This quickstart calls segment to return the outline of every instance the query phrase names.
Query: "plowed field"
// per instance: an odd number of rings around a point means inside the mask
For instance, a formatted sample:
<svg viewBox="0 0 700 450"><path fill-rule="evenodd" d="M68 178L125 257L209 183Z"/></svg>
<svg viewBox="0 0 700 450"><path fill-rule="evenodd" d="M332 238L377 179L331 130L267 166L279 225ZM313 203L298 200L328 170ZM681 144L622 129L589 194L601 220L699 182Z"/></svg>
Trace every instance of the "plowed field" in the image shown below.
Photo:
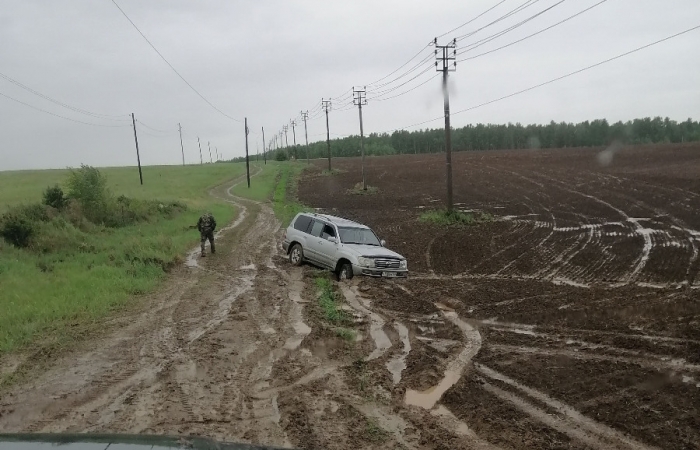
<svg viewBox="0 0 700 450"><path fill-rule="evenodd" d="M453 157L455 207L465 212L486 213L494 219L475 226L443 226L420 221L421 213L444 206L445 155L412 155L366 159L367 183L379 189L376 194L359 195L351 191L361 176L360 158L334 160L335 175L322 174L323 160L299 182L299 199L307 205L369 224L395 250L409 258L410 279L402 281L355 280L354 290L373 317L374 335L385 334L391 344L369 363L373 383L386 389L397 413L421 430L424 448L619 448L700 448L700 290L698 251L700 243L700 145L683 145L612 149L575 149L455 153ZM393 361L405 361L406 367L396 378ZM388 346L381 340L374 339L376 349Z"/></svg>

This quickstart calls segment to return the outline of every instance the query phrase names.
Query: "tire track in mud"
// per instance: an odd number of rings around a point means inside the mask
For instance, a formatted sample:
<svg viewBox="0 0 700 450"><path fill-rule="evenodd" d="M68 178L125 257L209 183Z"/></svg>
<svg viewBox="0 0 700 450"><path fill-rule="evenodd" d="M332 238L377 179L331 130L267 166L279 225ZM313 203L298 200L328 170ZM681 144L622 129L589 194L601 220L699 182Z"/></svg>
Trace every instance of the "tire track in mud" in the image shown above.
<svg viewBox="0 0 700 450"><path fill-rule="evenodd" d="M572 407L561 402L538 390L525 386L511 378L481 364L475 364L476 371L485 378L483 382L484 389L501 399L513 405L530 416L555 429L571 437L595 448L606 449L652 450L656 448L646 445L618 431L585 416ZM497 383L512 390L507 390L493 383ZM539 406L532 402L533 400L544 406ZM551 415L550 411L556 413Z"/></svg>

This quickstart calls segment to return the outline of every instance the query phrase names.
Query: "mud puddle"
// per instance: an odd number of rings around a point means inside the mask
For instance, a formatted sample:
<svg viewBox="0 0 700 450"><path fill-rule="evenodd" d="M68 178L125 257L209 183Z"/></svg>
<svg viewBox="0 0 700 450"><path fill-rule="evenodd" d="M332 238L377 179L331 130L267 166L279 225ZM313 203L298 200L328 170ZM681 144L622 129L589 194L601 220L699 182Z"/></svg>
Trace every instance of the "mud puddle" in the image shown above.
<svg viewBox="0 0 700 450"><path fill-rule="evenodd" d="M374 341L375 345L375 349L365 359L369 361L379 358L383 355L390 349L392 345L391 341L383 329L386 322L383 317L364 306L360 302L361 296L357 291L356 285L351 288L345 285L341 285L341 290L347 303L354 309L370 319L370 335Z"/></svg>

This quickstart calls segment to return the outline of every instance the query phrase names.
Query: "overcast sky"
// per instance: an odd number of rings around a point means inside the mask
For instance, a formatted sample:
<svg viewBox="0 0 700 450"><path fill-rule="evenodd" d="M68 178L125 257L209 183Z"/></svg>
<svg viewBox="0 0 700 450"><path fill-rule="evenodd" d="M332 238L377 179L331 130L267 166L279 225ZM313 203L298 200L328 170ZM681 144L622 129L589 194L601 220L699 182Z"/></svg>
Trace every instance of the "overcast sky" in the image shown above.
<svg viewBox="0 0 700 450"><path fill-rule="evenodd" d="M425 47L432 40L499 4L479 19L439 39L440 45L453 37L469 35L456 43L461 59L500 47L551 25L595 4L600 0L567 0L514 30L476 48L469 47L556 4L560 0L538 0L514 15L473 33L528 1L501 0L371 0L334 1L116 0L119 5L161 53L197 91L220 110L242 122L229 119L207 104L170 69L110 0L3 0L0 10L0 73L52 99L99 116L95 117L59 106L0 77L0 93L51 113L91 124L87 125L46 114L0 95L0 170L67 167L84 163L98 166L135 165L134 139L129 114L136 113L142 164L181 164L178 122L182 124L186 162L199 163L198 135L206 161L209 157L207 141L226 158L244 155L243 117L249 118L251 154L262 149L261 126L269 139L302 110L312 110L308 128L310 142L325 139L325 119L315 112L322 97L336 99L330 118L331 137L359 133L357 108L344 108L350 87L367 85L369 104L363 108L365 133L388 131L439 118L411 129L442 126L441 83L433 68L432 47ZM450 77L452 111L462 110L547 81L700 24L699 0L609 0L578 17L515 45L459 64ZM697 119L700 102L700 29L648 49L513 98L452 116L455 128L471 123L541 123L606 118L611 121L658 115L678 120ZM419 56L390 77L384 78L423 49ZM436 77L405 95L381 101L421 84L432 77ZM297 142L303 143L303 121L296 128ZM400 77L420 63L415 71Z"/></svg>

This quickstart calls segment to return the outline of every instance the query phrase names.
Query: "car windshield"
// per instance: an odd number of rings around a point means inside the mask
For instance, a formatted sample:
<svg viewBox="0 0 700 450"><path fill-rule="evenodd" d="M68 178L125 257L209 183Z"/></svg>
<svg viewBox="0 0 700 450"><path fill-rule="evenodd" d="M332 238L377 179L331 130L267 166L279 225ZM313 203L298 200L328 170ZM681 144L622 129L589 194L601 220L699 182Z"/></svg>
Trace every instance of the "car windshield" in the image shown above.
<svg viewBox="0 0 700 450"><path fill-rule="evenodd" d="M347 244L362 244L366 245L381 246L380 242L371 229L364 228L338 227L341 242Z"/></svg>

